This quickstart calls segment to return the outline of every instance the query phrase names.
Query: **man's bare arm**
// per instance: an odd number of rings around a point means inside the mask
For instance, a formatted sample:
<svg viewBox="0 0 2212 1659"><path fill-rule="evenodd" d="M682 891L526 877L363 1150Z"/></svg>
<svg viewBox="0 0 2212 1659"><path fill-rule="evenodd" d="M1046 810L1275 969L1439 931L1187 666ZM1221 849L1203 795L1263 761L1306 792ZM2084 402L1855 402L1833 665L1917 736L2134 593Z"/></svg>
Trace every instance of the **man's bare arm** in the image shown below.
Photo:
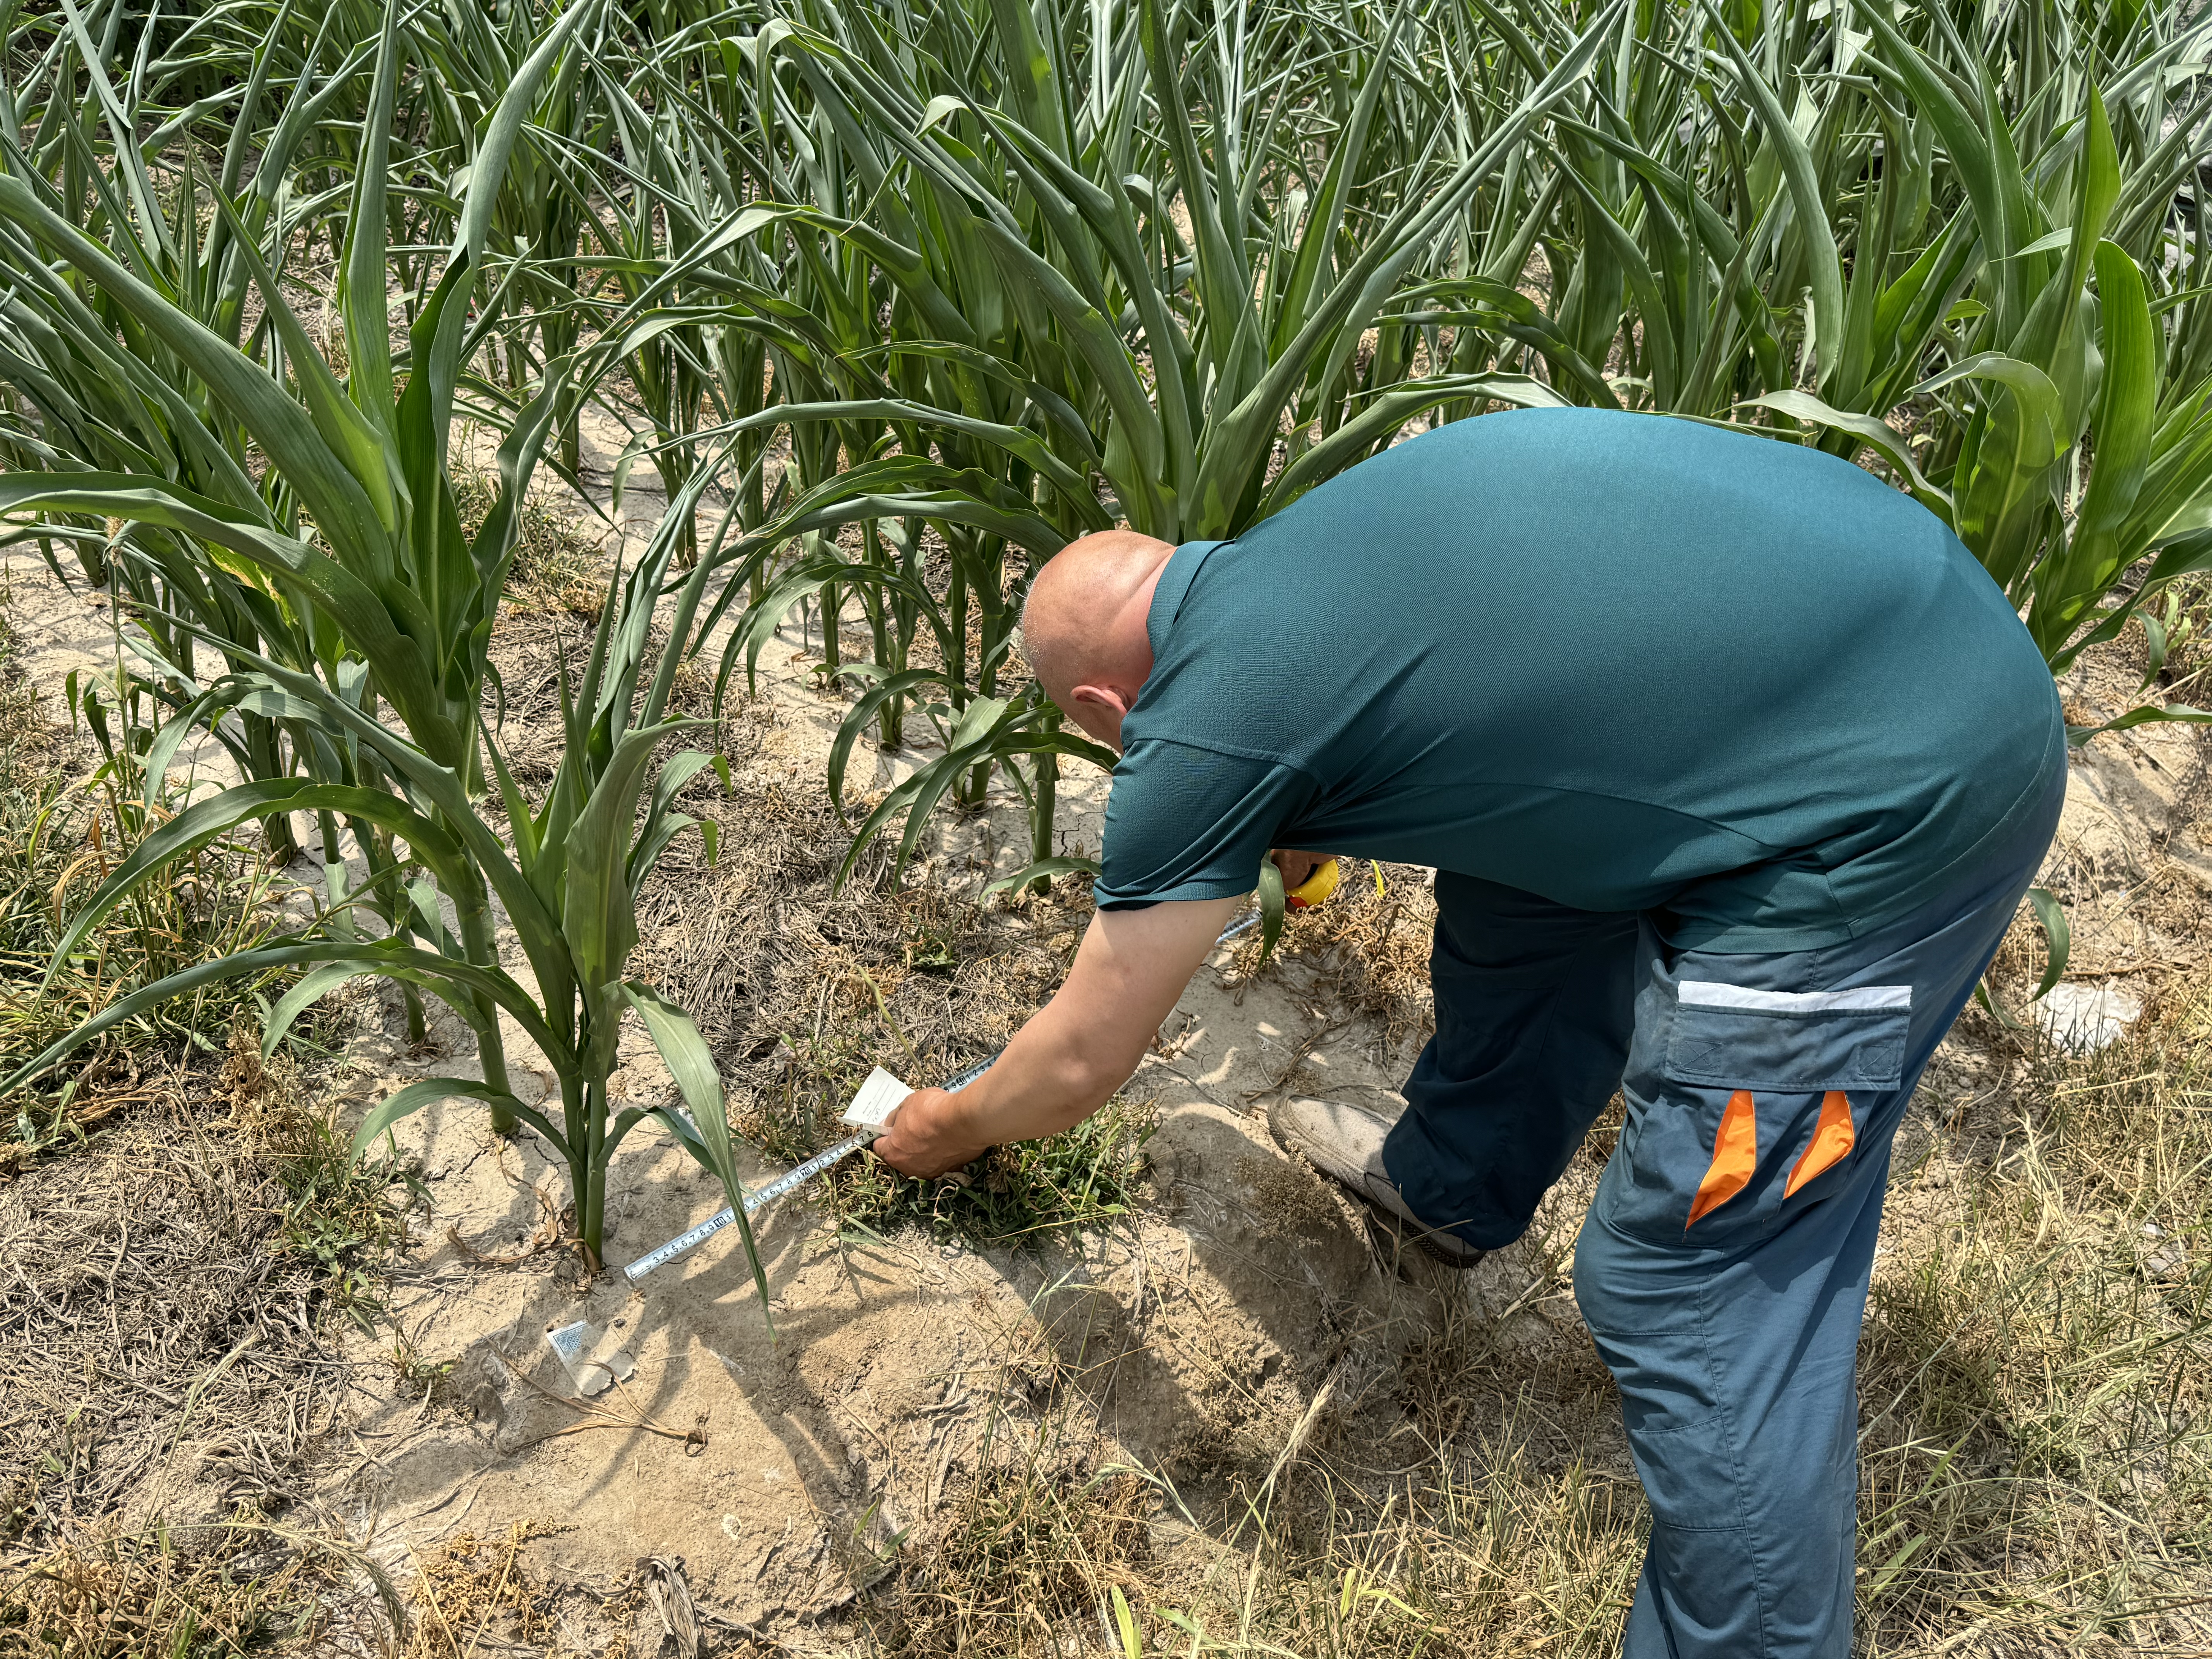
<svg viewBox="0 0 2212 1659"><path fill-rule="evenodd" d="M931 1176L967 1163L990 1146L1044 1136L1071 1127L1102 1106L1136 1069L1147 1047L1241 900L1166 902L1140 910L1099 912L1086 932L1066 980L1050 1002L1017 1034L989 1072L955 1096L935 1089L918 1091L900 1105L890 1133L873 1144L876 1153L906 1175Z"/></svg>

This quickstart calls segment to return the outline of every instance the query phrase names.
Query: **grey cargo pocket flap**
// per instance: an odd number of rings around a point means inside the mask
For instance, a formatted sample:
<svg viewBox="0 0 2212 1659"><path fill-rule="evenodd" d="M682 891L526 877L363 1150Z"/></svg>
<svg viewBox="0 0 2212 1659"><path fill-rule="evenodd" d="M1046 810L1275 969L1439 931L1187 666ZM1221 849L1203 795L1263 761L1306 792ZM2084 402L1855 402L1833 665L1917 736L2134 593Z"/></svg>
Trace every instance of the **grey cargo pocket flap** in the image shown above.
<svg viewBox="0 0 2212 1659"><path fill-rule="evenodd" d="M1709 981L1681 981L1667 1049L1666 1074L1680 1082L1726 1088L1784 1092L1895 1089L1901 1080L1910 1018L1911 986L1886 986L1818 993L1790 993L1755 990Z"/></svg>

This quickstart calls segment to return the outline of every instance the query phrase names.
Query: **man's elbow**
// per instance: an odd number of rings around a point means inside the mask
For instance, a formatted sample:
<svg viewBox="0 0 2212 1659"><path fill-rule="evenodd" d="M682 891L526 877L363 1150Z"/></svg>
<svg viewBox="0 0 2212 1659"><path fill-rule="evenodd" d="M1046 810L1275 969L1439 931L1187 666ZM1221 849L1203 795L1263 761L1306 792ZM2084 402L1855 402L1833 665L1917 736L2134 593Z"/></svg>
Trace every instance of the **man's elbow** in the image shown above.
<svg viewBox="0 0 2212 1659"><path fill-rule="evenodd" d="M1137 1060L1083 1044L1063 1057L1059 1071L1060 1092L1073 1113L1069 1121L1075 1121L1102 1107L1127 1082L1136 1068Z"/></svg>

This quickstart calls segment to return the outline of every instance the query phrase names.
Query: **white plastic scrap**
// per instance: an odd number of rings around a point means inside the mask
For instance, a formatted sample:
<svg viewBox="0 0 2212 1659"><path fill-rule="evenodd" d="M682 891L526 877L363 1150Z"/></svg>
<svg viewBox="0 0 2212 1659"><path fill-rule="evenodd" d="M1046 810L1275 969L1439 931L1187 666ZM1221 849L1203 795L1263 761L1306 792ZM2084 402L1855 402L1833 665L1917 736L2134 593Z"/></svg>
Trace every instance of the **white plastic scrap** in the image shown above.
<svg viewBox="0 0 2212 1659"><path fill-rule="evenodd" d="M2118 985L2060 982L2034 1008L2038 1024L2056 1045L2080 1054L2098 1050L2115 1042L2143 1011L2141 998Z"/></svg>
<svg viewBox="0 0 2212 1659"><path fill-rule="evenodd" d="M2147 1276L2155 1280L2172 1280L2185 1277L2188 1261L2187 1254L2182 1240L2170 1237L2154 1221L2145 1221L2140 1232L2153 1248L2142 1256L2142 1267Z"/></svg>
<svg viewBox="0 0 2212 1659"><path fill-rule="evenodd" d="M565 1326L548 1324L547 1340L566 1370L577 1394L586 1398L599 1394L617 1382L626 1381L634 1372L634 1360L627 1350L623 1328L628 1322L620 1320L605 1330L581 1321Z"/></svg>

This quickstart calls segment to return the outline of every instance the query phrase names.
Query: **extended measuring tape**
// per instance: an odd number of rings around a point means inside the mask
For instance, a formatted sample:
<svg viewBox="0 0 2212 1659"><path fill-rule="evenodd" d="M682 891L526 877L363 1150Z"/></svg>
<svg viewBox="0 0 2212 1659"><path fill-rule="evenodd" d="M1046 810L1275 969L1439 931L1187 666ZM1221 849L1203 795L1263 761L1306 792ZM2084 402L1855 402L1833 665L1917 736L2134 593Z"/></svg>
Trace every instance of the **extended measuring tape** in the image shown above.
<svg viewBox="0 0 2212 1659"><path fill-rule="evenodd" d="M742 1208L748 1218L805 1184L810 1180L884 1133L884 1125L877 1121L777 1177L744 1194ZM623 1271L633 1285L667 1261L688 1252L736 1221L736 1211L726 1206L715 1215L629 1264ZM983 1074L999 1057L995 1054L960 1073L942 1086L948 1093L961 1090ZM854 1099L854 1109L860 1109L878 1085L878 1076L888 1079L888 1073L873 1074ZM895 1099L884 1107L883 1116L896 1103Z"/></svg>

